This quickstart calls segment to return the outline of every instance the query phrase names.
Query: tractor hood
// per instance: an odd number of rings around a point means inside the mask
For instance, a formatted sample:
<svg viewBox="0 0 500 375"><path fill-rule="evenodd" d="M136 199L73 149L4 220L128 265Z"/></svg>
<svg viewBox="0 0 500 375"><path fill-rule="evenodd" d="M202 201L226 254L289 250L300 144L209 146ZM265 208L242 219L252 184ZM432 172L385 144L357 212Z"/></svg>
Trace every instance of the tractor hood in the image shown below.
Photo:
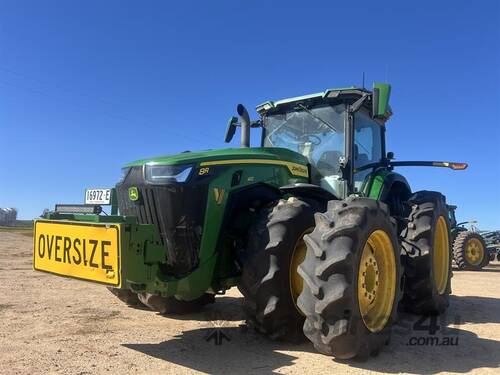
<svg viewBox="0 0 500 375"><path fill-rule="evenodd" d="M220 161L236 161L241 160L243 164L255 159L262 160L271 160L279 162L287 163L287 162L306 166L308 162L304 156L296 152L282 148L260 148L233 148L195 152L184 152L179 154L143 159L129 163L124 167L131 167L149 164L176 165L183 164L200 163Z"/></svg>

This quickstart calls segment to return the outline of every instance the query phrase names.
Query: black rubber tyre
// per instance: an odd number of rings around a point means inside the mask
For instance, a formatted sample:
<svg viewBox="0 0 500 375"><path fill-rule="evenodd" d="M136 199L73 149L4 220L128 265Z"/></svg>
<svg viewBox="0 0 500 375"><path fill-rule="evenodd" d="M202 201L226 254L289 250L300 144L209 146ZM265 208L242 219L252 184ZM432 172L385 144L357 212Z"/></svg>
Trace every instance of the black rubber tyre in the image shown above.
<svg viewBox="0 0 500 375"><path fill-rule="evenodd" d="M443 313L449 305L449 294L451 293L452 261L449 231L449 224L445 198L441 193L429 191L421 191L412 195L407 202L408 206L407 227L402 231L400 236L403 251L401 257L405 275L404 292L401 306L407 311L423 315ZM437 221L442 216L446 225L449 258L445 289L440 292L435 278L433 266L435 254L434 243L436 236Z"/></svg>
<svg viewBox="0 0 500 375"><path fill-rule="evenodd" d="M478 271L489 264L490 258L485 241L481 235L477 233L469 231L460 231L457 235L453 243L453 256L459 270L467 270ZM477 264L471 263L466 255L466 251L468 242L473 239L479 241L482 247L483 251L483 258L479 260Z"/></svg>
<svg viewBox="0 0 500 375"><path fill-rule="evenodd" d="M143 305L140 301L136 293L135 293L128 289L119 289L110 287L106 288L121 301L131 307L142 307Z"/></svg>
<svg viewBox="0 0 500 375"><path fill-rule="evenodd" d="M152 310L161 314L183 315L200 311L206 304L213 303L215 302L215 295L207 293L196 299L191 301L183 301L179 300L174 297L165 297L148 293L138 293L138 297L141 302Z"/></svg>
<svg viewBox="0 0 500 375"><path fill-rule="evenodd" d="M294 342L298 342L304 340L302 329L304 318L296 306L292 295L290 283L290 270L293 251L298 241L302 240L304 233L313 229L315 208L313 204L291 196L288 200L279 200L273 207L262 210L257 221L249 230L249 239L246 251L241 282L238 287L244 297L244 302L243 306L249 325L273 339Z"/></svg>
<svg viewBox="0 0 500 375"><path fill-rule="evenodd" d="M304 288L298 299L298 305L305 314L306 318L303 329L305 334L319 352L342 359L356 358L363 359L370 355L376 355L389 340L391 328L397 317L397 309L401 294L401 278L400 253L397 237L396 221L389 215L389 207L381 202L366 198L350 197L341 201L329 201L327 212L315 214L316 225L315 230L305 237L307 252L305 260L299 267L299 273L304 281ZM392 248L392 253L386 252L387 246L379 252L392 259L392 283L388 283L391 289L386 310L379 319L380 329L369 329L361 313L360 301L363 297L359 293L358 283L361 260L368 240L373 234L382 232Z"/></svg>

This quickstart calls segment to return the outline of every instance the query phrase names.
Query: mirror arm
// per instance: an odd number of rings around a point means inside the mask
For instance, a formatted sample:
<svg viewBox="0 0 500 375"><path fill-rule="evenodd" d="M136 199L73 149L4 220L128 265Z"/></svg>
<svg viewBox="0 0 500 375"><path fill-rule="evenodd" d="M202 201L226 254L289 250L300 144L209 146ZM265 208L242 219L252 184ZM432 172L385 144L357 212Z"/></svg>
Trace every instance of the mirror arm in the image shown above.
<svg viewBox="0 0 500 375"><path fill-rule="evenodd" d="M260 120L254 120L250 122L250 127L252 128L256 128L263 127L263 125L262 120L258 119Z"/></svg>
<svg viewBox="0 0 500 375"><path fill-rule="evenodd" d="M353 113L359 110L360 108L364 103L370 95L368 93L364 93L363 95L350 106L350 112Z"/></svg>

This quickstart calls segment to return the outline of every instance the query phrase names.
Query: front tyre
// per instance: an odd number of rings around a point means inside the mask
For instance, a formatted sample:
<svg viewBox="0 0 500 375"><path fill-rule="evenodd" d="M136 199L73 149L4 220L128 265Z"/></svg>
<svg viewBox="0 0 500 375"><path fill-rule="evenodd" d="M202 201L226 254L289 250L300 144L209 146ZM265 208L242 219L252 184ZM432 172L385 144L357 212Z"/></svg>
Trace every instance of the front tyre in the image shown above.
<svg viewBox="0 0 500 375"><path fill-rule="evenodd" d="M139 299L136 293L128 289L121 289L110 287L106 288L121 301L128 305L130 307L138 308L143 307L143 305Z"/></svg>
<svg viewBox="0 0 500 375"><path fill-rule="evenodd" d="M215 302L215 295L213 294L205 293L200 297L191 301L185 301L179 300L172 296L170 297L166 297L149 293L142 292L137 294L141 303L148 307L152 310L161 314L170 315L168 314L177 315L183 315L198 312L206 305Z"/></svg>
<svg viewBox="0 0 500 375"><path fill-rule="evenodd" d="M292 196L286 200L281 199L271 208L262 211L258 220L249 230L249 239L246 251L241 282L239 288L244 297L244 308L248 322L258 330L273 339L294 342L304 340L302 329L304 317L296 305L296 300L302 288L302 280L297 273L297 267L304 259L306 248L303 239L304 234L311 232L314 226L314 214L317 210L313 204Z"/></svg>
<svg viewBox="0 0 500 375"><path fill-rule="evenodd" d="M341 201L329 201L327 213L315 214L316 226L313 232L305 237L307 251L305 259L298 270L304 281L304 288L298 299L298 305L306 316L303 331L319 352L342 359L361 358L377 354L390 337L390 329L396 318L398 304L400 297L400 260L396 226L395 222L389 215L388 207L383 203L371 199L354 197Z"/></svg>

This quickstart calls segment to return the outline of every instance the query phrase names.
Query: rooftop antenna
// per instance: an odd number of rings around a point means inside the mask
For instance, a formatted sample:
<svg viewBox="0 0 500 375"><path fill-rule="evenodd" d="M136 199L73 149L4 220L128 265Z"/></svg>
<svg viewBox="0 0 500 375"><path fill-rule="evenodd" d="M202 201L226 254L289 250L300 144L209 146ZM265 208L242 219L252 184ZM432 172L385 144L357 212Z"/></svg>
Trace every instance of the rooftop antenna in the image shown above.
<svg viewBox="0 0 500 375"><path fill-rule="evenodd" d="M364 90L365 86L365 73L363 70L362 77L362 87Z"/></svg>

